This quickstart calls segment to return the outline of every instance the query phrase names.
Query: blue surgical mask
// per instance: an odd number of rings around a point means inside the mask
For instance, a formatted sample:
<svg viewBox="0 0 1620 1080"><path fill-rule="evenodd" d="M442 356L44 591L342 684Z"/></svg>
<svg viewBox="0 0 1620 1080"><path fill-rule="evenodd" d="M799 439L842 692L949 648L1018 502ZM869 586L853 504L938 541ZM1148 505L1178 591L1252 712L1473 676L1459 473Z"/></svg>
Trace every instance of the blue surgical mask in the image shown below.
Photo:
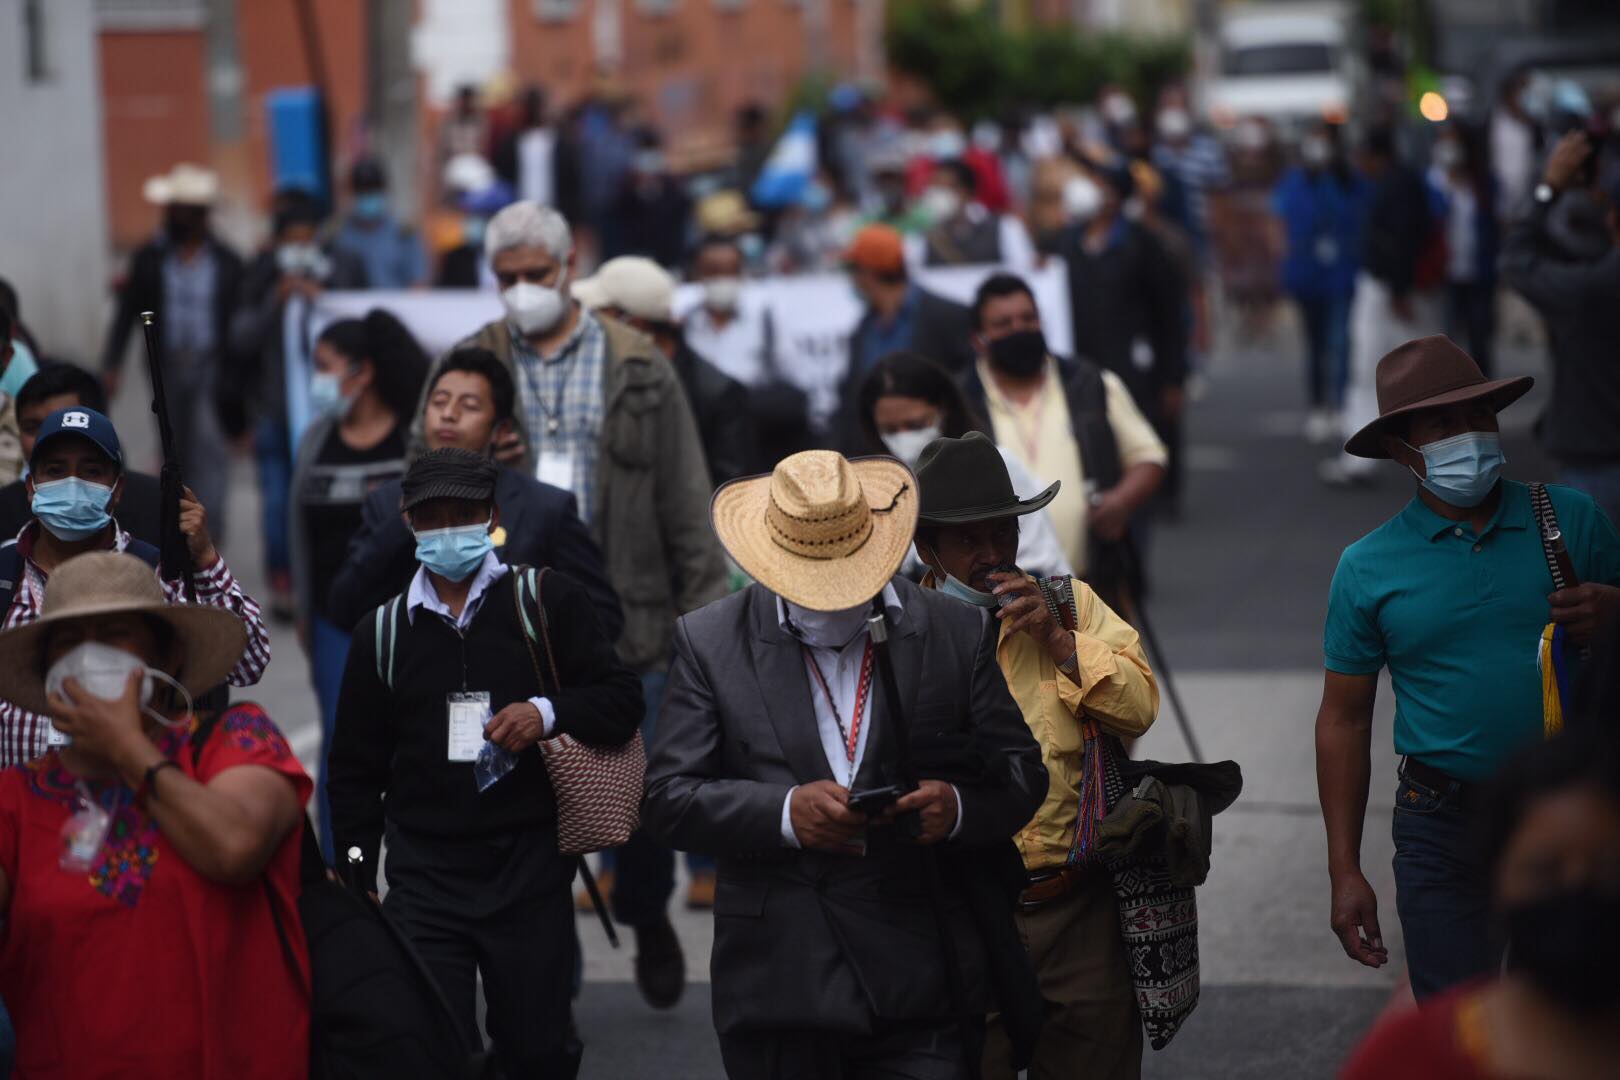
<svg viewBox="0 0 1620 1080"><path fill-rule="evenodd" d="M111 516L107 509L112 492L112 488L74 477L36 484L32 505L34 515L53 536L62 541L79 541L95 535L110 523Z"/></svg>
<svg viewBox="0 0 1620 1080"><path fill-rule="evenodd" d="M429 571L452 582L460 582L474 573L493 549L493 538L489 531L489 522L471 525L416 532L416 558Z"/></svg>
<svg viewBox="0 0 1620 1080"><path fill-rule="evenodd" d="M997 597L993 594L975 589L947 572L941 579L939 570L935 569L936 588L943 593L952 597L980 607L992 608L997 606ZM935 554L935 563L939 562Z"/></svg>
<svg viewBox="0 0 1620 1080"><path fill-rule="evenodd" d="M312 375L309 387L309 398L312 411L318 417L336 413L342 415L353 402L343 394L341 389L343 376L335 373L317 371Z"/></svg>
<svg viewBox="0 0 1620 1080"><path fill-rule="evenodd" d="M1499 435L1494 432L1472 431L1426 444L1414 450L1423 456L1426 475L1421 480L1422 486L1451 506L1463 508L1478 506L1496 485L1506 460L1501 448Z"/></svg>
<svg viewBox="0 0 1620 1080"><path fill-rule="evenodd" d="M388 211L388 203L386 194L382 192L366 192L355 196L352 203L353 214L358 218L369 221L377 221L385 217Z"/></svg>

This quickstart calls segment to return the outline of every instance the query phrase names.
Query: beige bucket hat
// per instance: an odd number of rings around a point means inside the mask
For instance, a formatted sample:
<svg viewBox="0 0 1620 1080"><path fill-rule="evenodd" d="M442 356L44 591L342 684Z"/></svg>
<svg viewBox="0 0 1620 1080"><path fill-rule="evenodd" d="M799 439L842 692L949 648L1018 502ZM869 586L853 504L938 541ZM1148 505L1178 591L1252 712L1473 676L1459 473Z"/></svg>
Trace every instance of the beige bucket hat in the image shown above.
<svg viewBox="0 0 1620 1080"><path fill-rule="evenodd" d="M177 679L193 697L222 684L248 645L246 627L234 613L217 607L169 603L151 567L135 556L114 552L90 552L70 559L50 574L38 620L0 633L0 698L35 713L50 713L45 686L44 644L52 626L68 620L128 613L148 615L161 619L175 631L182 658Z"/></svg>
<svg viewBox="0 0 1620 1080"><path fill-rule="evenodd" d="M711 521L722 544L740 567L772 592L801 607L824 612L854 608L877 594L900 567L911 544L919 511L916 479L902 463L887 457L847 459L835 451L811 450L781 460L771 474L736 480L721 487L711 501Z"/></svg>

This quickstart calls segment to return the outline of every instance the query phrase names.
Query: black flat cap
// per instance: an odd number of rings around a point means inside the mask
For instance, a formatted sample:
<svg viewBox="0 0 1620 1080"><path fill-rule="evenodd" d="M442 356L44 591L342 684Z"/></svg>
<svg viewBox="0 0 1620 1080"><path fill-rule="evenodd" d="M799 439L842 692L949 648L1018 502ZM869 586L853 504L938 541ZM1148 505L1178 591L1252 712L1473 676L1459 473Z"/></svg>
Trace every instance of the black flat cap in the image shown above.
<svg viewBox="0 0 1620 1080"><path fill-rule="evenodd" d="M487 455L460 448L443 448L424 453L411 464L402 482L402 510L409 510L424 501L441 498L448 498L493 503L498 467Z"/></svg>

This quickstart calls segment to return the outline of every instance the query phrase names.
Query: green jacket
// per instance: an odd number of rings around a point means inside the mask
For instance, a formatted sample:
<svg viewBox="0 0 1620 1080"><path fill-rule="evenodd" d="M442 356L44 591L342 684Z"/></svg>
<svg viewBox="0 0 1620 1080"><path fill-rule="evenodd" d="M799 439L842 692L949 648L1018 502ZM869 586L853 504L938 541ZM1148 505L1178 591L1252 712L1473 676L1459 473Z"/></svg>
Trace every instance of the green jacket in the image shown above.
<svg viewBox="0 0 1620 1080"><path fill-rule="evenodd" d="M669 662L675 618L728 594L725 559L709 522L710 477L693 414L674 370L647 337L615 320L598 317L608 336L603 379L604 410L589 526L625 612L625 628L617 647L623 661L639 672L662 671ZM511 333L504 320L496 320L457 345L487 348L511 370L515 386L522 386L522 376L514 367ZM526 447L522 469L535 475L533 444L522 407L513 419ZM423 411L419 408L412 432L413 451L421 448Z"/></svg>

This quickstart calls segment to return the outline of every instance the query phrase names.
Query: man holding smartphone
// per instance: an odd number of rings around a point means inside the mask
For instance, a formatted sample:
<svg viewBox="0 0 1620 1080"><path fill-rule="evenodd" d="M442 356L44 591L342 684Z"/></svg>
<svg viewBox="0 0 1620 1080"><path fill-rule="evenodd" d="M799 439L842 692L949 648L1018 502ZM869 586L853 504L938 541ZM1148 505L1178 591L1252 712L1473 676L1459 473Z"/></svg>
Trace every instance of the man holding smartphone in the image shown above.
<svg viewBox="0 0 1620 1080"><path fill-rule="evenodd" d="M890 458L846 459L832 451L807 451L782 460L771 475L733 481L714 494L710 518L723 546L756 583L678 620L668 689L650 755L643 824L655 838L675 848L718 857L712 1008L727 1074L736 1079L885 1075L960 1080L980 1057L984 1016L1018 1005L1008 967L1022 965L1030 997L1035 990L1002 893L999 917L974 905L973 893L1007 861L1017 867L1010 839L1039 806L1047 784L1039 753L995 663L993 623L987 615L897 576L917 519L916 481L906 466Z"/></svg>
<svg viewBox="0 0 1620 1080"><path fill-rule="evenodd" d="M1097 729L1130 739L1144 733L1158 714L1158 690L1135 631L1079 579L1037 581L1012 564L1018 549L1018 517L1039 511L1061 494L1059 482L1029 500L1018 498L996 445L979 432L934 441L919 456L920 515L915 544L918 556L930 569L922 585L992 613L998 625L995 660L1038 743L1051 781L1043 805L1015 837L1026 877L1015 918L1051 1010L1034 1049L1031 1076L1140 1077L1142 1036L1134 985L1119 924L1113 874L1078 851L1076 824L1083 807L1083 758ZM1000 1021L991 1024L983 1072L986 1080L1012 1079L1015 1067Z"/></svg>

